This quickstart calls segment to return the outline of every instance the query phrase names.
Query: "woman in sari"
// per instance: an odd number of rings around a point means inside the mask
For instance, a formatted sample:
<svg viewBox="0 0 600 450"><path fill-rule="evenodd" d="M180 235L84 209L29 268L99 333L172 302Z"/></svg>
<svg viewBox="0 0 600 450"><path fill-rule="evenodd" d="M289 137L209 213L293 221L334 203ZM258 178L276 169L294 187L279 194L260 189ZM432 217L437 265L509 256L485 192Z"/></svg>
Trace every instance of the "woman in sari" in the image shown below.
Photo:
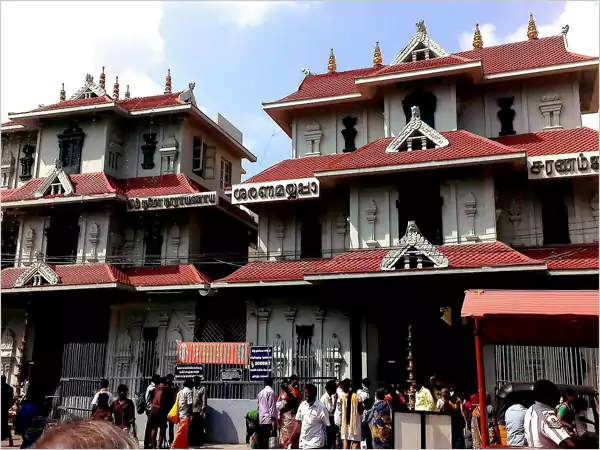
<svg viewBox="0 0 600 450"><path fill-rule="evenodd" d="M251 449L258 449L257 432L260 424L259 421L259 410L255 410L250 412L246 416L246 444L249 444Z"/></svg>
<svg viewBox="0 0 600 450"><path fill-rule="evenodd" d="M392 410L390 404L385 399L385 391L382 389L378 389L375 393L375 401L372 407L368 412L366 419L371 432L372 440L373 449L391 449L393 446L393 440L391 414Z"/></svg>
<svg viewBox="0 0 600 450"><path fill-rule="evenodd" d="M363 405L359 401L359 397L357 393L361 386L352 386L348 393L344 394L341 401L342 411L342 421L340 431L344 449L359 449L362 438L361 421L361 415L363 411Z"/></svg>
<svg viewBox="0 0 600 450"><path fill-rule="evenodd" d="M295 418L301 399L301 392L299 386L298 376L292 375L287 383L284 379L281 382L281 392L276 405L280 415L280 442L291 442L291 449L299 449L299 433L294 433L298 427Z"/></svg>

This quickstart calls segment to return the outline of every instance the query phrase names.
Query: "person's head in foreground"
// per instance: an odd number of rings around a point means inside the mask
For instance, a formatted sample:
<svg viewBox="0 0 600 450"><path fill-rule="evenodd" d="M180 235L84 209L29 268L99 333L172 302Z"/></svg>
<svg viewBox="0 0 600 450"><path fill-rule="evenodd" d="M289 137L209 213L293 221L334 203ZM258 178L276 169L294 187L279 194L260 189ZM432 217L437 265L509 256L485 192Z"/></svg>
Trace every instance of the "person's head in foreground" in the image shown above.
<svg viewBox="0 0 600 450"><path fill-rule="evenodd" d="M139 443L133 438L114 425L104 421L84 420L64 421L57 425L47 429L32 447L38 449L139 449Z"/></svg>
<svg viewBox="0 0 600 450"><path fill-rule="evenodd" d="M128 397L128 387L124 384L122 384L118 386L117 392L120 400L126 400ZM100 394L103 395L107 395L105 394Z"/></svg>
<svg viewBox="0 0 600 450"><path fill-rule="evenodd" d="M267 386L272 387L273 385L273 378L271 377L265 377L264 380L264 385Z"/></svg>
<svg viewBox="0 0 600 450"><path fill-rule="evenodd" d="M559 401L560 397L560 392L558 387L553 383L547 380L539 380L534 383L534 395L535 401L546 405L554 407Z"/></svg>
<svg viewBox="0 0 600 450"><path fill-rule="evenodd" d="M304 389L305 400L311 405L315 402L317 395L317 389L315 385L313 384L307 384Z"/></svg>
<svg viewBox="0 0 600 450"><path fill-rule="evenodd" d="M326 383L325 389L328 394L331 395L335 394L336 390L336 384L335 380L331 380Z"/></svg>
<svg viewBox="0 0 600 450"><path fill-rule="evenodd" d="M103 393L98 396L98 408L101 409L107 409L109 406L109 398L108 394L104 393Z"/></svg>

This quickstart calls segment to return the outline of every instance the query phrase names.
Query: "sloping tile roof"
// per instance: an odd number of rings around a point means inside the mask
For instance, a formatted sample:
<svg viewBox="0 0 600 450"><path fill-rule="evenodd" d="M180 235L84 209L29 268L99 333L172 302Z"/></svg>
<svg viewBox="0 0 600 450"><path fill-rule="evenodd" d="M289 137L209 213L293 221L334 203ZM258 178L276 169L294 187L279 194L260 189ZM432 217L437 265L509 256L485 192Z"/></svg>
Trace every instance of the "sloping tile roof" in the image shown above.
<svg viewBox="0 0 600 450"><path fill-rule="evenodd" d="M173 106L187 104L179 100L180 92L175 93L163 94L154 96L142 97L128 99L122 100L124 99L119 100L118 105L130 111L135 111L145 109Z"/></svg>
<svg viewBox="0 0 600 450"><path fill-rule="evenodd" d="M599 131L584 127L571 129L542 131L542 132L524 134L495 138L494 140L509 147L521 150L526 152L528 156L538 156L569 153L577 153L585 151L595 151L599 149Z"/></svg>
<svg viewBox="0 0 600 450"><path fill-rule="evenodd" d="M355 169L362 169L389 166L404 165L441 161L447 161L468 158L473 158L506 155L517 153L515 150L485 138L463 130L440 133L449 140L450 144L447 148L406 151L386 153L386 148L393 138L380 138L346 155L323 170L329 171Z"/></svg>
<svg viewBox="0 0 600 450"><path fill-rule="evenodd" d="M463 268L492 267L522 265L539 265L544 263L532 259L520 253L502 242L485 243L458 245L447 245L437 246L438 250L444 254L449 260L449 268ZM380 265L383 259L388 253L390 249L361 250L349 251L335 257L326 264L306 274L315 275L350 273L357 273L380 272ZM442 271L446 269L426 268L422 269L398 269L415 271L430 270Z"/></svg>
<svg viewBox="0 0 600 450"><path fill-rule="evenodd" d="M530 247L519 249L521 253L533 259L546 263L549 270L568 270L599 269L599 247L597 242L586 244L574 244L534 247Z"/></svg>
<svg viewBox="0 0 600 450"><path fill-rule="evenodd" d="M366 77L374 77L394 73L399 73L419 70L450 66L455 65L459 65L474 61L466 58L454 55L448 55L450 56L434 58L427 60L401 63L396 65L385 66L376 72L369 75Z"/></svg>
<svg viewBox="0 0 600 450"><path fill-rule="evenodd" d="M60 280L59 285L86 285L116 283L127 283L127 277L117 268L109 264L85 264L81 265L64 265L50 266L56 273ZM11 289L19 276L27 269L23 267L21 268L7 268L1 271L1 283L2 289ZM43 285L36 289L44 289Z"/></svg>
<svg viewBox="0 0 600 450"><path fill-rule="evenodd" d="M34 112L43 111L73 107L95 105L105 103L110 103L114 101L108 96L103 96L101 97L85 98L72 100L68 100L54 104L49 105L45 105L35 109L27 112Z"/></svg>
<svg viewBox="0 0 600 450"><path fill-rule="evenodd" d="M493 46L456 53L455 56L459 56L473 60L482 60L484 73L488 75L499 73L538 68L562 64L594 60L598 58L568 52L565 46L564 39L562 35L530 40Z"/></svg>
<svg viewBox="0 0 600 450"><path fill-rule="evenodd" d="M347 154L332 154L334 155L311 156L307 157L284 160L248 179L243 183L264 182L291 179L309 178L314 177L314 171L319 170L324 170L332 164L344 158Z"/></svg>
<svg viewBox="0 0 600 450"><path fill-rule="evenodd" d="M96 195L114 193L122 193L117 180L111 176L103 172L68 175L74 188L74 192L69 196L62 195L46 196L43 198L64 197L69 197L85 195ZM15 189L9 198L2 199L5 202L10 202L36 199L34 194L45 179L45 178L33 178L19 188Z"/></svg>
<svg viewBox="0 0 600 450"><path fill-rule="evenodd" d="M313 260L274 261L268 261L250 262L230 275L217 281L221 283L264 282L287 281L301 281L306 273L316 270L331 260L328 259L317 259Z"/></svg>
<svg viewBox="0 0 600 450"><path fill-rule="evenodd" d="M205 274L200 272L192 265L176 265L174 266L131 267L125 267L121 269L128 276L128 283L134 286L160 286L183 285L205 284L210 283L211 279Z"/></svg>
<svg viewBox="0 0 600 450"><path fill-rule="evenodd" d="M9 196L17 190L15 189L3 189L1 190L0 191L0 201L4 201L3 202L7 201L8 197L11 197Z"/></svg>
<svg viewBox="0 0 600 450"><path fill-rule="evenodd" d="M121 180L121 184L125 195L130 198L141 197L161 196L168 195L179 195L196 193L207 191L203 187L191 180L184 174L169 174L167 175L133 178Z"/></svg>

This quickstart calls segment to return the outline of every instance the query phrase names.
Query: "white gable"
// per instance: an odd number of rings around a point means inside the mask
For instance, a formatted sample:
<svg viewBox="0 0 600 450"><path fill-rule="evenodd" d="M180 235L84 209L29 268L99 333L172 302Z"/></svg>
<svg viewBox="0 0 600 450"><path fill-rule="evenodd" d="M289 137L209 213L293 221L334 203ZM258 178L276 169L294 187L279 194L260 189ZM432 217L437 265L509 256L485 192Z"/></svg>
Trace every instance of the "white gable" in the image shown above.
<svg viewBox="0 0 600 450"><path fill-rule="evenodd" d="M85 85L80 88L77 92L70 97L70 100L74 100L89 97L101 97L106 95L106 91L97 84L93 82L93 77L89 73L86 77L86 81Z"/></svg>
<svg viewBox="0 0 600 450"><path fill-rule="evenodd" d="M449 56L449 53L445 51L442 47L429 36L425 27L423 19L416 24L416 33L405 47L394 59L390 65L395 65L416 60L416 53L421 51L425 52L427 56L426 59L430 59L432 57L440 57Z"/></svg>
<svg viewBox="0 0 600 450"><path fill-rule="evenodd" d="M394 140L386 147L386 153L398 152L401 147L410 139L417 139L420 137L428 139L434 143L436 148L443 148L449 146L449 142L446 138L423 121L421 119L419 106L412 106L411 111L412 115L410 120ZM409 146L408 151L412 148Z"/></svg>
<svg viewBox="0 0 600 450"><path fill-rule="evenodd" d="M70 195L75 191L69 177L64 171L60 160L56 160L54 167L50 173L38 188L33 196L36 198L40 198L49 195L58 195L56 194Z"/></svg>
<svg viewBox="0 0 600 450"><path fill-rule="evenodd" d="M407 227L406 233L397 245L392 249L388 253L383 259L380 266L380 270L394 270L400 259L404 257L404 265L406 269L410 266L409 257L413 256L417 258L417 268L422 268L422 257L430 261L435 267L440 268L448 267L449 262L446 256L442 254L439 250L422 236L417 227L415 221L409 221Z"/></svg>
<svg viewBox="0 0 600 450"><path fill-rule="evenodd" d="M187 89L180 93L179 99L183 102L187 103L191 103L192 105L197 106L195 97L193 91L195 87L195 83L193 82L188 84L188 89Z"/></svg>
<svg viewBox="0 0 600 450"><path fill-rule="evenodd" d="M17 279L13 287L18 288L25 286L31 281L33 281L33 286L40 286L42 283L42 279L46 281L49 285L54 285L58 284L60 280L56 272L49 267L43 260L42 254L36 249L35 254L36 261L31 264Z"/></svg>

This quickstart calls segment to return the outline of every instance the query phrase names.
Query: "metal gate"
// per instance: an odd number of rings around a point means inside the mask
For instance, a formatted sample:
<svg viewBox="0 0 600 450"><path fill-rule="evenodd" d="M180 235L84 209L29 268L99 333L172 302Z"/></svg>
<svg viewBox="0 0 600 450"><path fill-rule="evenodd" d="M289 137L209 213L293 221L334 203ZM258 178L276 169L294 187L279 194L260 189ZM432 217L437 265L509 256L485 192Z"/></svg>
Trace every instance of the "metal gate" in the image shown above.
<svg viewBox="0 0 600 450"><path fill-rule="evenodd" d="M506 345L495 345L496 373L496 383L498 388L509 382L534 382L539 379L546 379L557 384L580 385L591 386L598 389L598 348L567 347L524 346Z"/></svg>

